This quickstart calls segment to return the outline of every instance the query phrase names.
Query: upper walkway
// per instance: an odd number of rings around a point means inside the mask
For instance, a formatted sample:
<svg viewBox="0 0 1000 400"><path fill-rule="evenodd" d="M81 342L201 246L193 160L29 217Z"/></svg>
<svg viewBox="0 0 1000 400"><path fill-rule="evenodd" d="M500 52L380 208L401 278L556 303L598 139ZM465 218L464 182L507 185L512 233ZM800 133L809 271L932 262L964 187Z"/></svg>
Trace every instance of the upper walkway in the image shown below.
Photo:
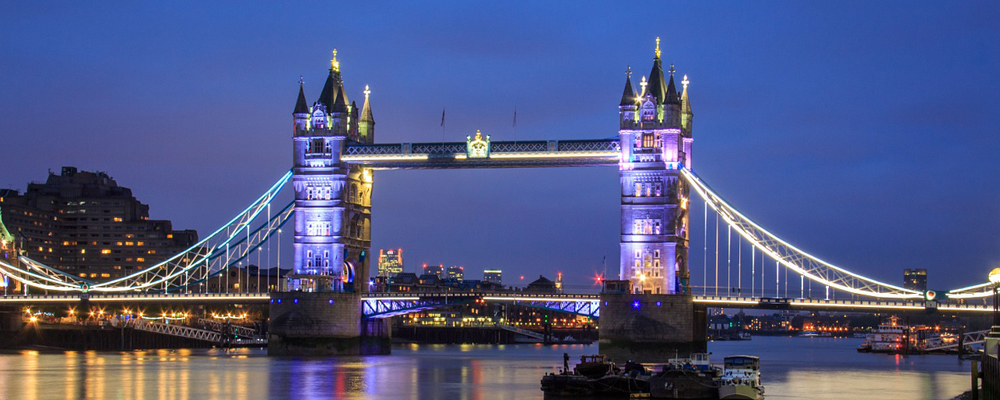
<svg viewBox="0 0 1000 400"><path fill-rule="evenodd" d="M467 143L459 142L424 143L364 144L354 143L347 145L341 159L352 164L378 169L428 169L544 167L587 166L615 166L619 164L620 152L619 139L598 139L600 140L503 141L489 142L487 157L479 157L469 156Z"/></svg>

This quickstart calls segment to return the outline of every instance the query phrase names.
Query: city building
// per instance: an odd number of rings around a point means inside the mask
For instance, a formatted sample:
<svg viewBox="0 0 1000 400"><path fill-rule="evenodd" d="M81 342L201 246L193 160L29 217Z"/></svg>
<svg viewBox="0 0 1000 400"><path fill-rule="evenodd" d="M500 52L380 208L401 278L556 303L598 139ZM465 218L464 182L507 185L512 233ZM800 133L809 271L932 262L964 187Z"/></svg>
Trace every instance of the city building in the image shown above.
<svg viewBox="0 0 1000 400"><path fill-rule="evenodd" d="M462 281L464 278L464 267L460 266L452 266L447 269L447 274L446 279L458 281Z"/></svg>
<svg viewBox="0 0 1000 400"><path fill-rule="evenodd" d="M498 269L487 269L483 271L483 281L490 282L502 285L502 270Z"/></svg>
<svg viewBox="0 0 1000 400"><path fill-rule="evenodd" d="M429 265L425 263L422 266L422 274L426 275L429 274L436 275L440 280L446 278L445 269L442 264L436 265Z"/></svg>
<svg viewBox="0 0 1000 400"><path fill-rule="evenodd" d="M525 287L525 292L548 293L554 293L557 291L555 282L541 275L540 275L538 279L528 284L526 288Z"/></svg>
<svg viewBox="0 0 1000 400"><path fill-rule="evenodd" d="M403 266L402 249L387 249L389 250L379 249L378 272L377 277L383 277L390 278L402 272L403 272Z"/></svg>
<svg viewBox="0 0 1000 400"><path fill-rule="evenodd" d="M29 183L24 193L9 189L0 190L0 218L25 252L27 257L70 274L97 281L104 281L133 273L183 251L198 242L195 230L173 230L170 220L149 220L149 206L138 201L129 188L120 186L107 173L80 171L74 167L63 167L60 174L49 173L46 183Z"/></svg>
<svg viewBox="0 0 1000 400"><path fill-rule="evenodd" d="M907 289L919 291L927 291L927 273L926 269L904 269L904 282L903 287Z"/></svg>

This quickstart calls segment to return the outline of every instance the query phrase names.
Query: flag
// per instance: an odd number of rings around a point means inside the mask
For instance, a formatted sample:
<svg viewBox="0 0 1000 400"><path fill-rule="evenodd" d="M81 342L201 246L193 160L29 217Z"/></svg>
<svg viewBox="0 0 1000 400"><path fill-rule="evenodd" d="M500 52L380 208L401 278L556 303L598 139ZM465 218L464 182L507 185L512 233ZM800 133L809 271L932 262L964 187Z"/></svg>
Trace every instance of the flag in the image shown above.
<svg viewBox="0 0 1000 400"><path fill-rule="evenodd" d="M445 123L445 110L443 107L442 113L440 126L443 127L444 127Z"/></svg>
<svg viewBox="0 0 1000 400"><path fill-rule="evenodd" d="M513 127L516 127L517 121L517 110L515 105L515 108L513 116Z"/></svg>

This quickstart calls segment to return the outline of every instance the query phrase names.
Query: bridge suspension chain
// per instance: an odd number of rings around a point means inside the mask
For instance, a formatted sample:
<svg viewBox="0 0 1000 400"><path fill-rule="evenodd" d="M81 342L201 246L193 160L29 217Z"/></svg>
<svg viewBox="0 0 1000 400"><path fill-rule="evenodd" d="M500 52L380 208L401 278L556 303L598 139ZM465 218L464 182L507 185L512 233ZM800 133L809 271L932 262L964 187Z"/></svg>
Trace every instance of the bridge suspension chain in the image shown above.
<svg viewBox="0 0 1000 400"><path fill-rule="evenodd" d="M291 203L256 229L251 228L265 210L270 210L269 206L293 175L289 170L263 194L227 223L197 243L185 250L147 268L119 278L97 283L61 271L36 261L23 254L17 258L21 266L0 261L0 271L28 287L61 292L132 292L167 291L200 284L227 269L236 262L241 262L266 241L291 217L293 208ZM197 278L200 274L201 278L191 281L192 272Z"/></svg>
<svg viewBox="0 0 1000 400"><path fill-rule="evenodd" d="M907 289L868 278L833 265L795 247L760 226L734 208L715 192L695 174L686 168L681 168L681 175L684 179L728 227L736 232L763 255L767 255L776 261L775 289L776 295L780 295L780 266L786 267L785 286L785 295L788 296L788 283L787 270L791 270L803 277L829 287L856 295L878 298L907 299L916 299L924 297L922 292ZM762 264L761 274L765 269ZM718 255L715 264L718 265ZM804 293L804 287L799 290Z"/></svg>

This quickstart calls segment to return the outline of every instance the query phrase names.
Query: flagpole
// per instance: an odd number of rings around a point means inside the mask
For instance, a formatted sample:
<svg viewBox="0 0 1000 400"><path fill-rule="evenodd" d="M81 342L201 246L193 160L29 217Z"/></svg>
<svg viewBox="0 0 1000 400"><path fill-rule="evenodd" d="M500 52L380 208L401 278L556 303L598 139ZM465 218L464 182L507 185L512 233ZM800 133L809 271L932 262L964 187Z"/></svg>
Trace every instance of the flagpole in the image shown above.
<svg viewBox="0 0 1000 400"><path fill-rule="evenodd" d="M514 137L514 141L516 144L517 140L517 108L515 104L515 106L513 119Z"/></svg>

